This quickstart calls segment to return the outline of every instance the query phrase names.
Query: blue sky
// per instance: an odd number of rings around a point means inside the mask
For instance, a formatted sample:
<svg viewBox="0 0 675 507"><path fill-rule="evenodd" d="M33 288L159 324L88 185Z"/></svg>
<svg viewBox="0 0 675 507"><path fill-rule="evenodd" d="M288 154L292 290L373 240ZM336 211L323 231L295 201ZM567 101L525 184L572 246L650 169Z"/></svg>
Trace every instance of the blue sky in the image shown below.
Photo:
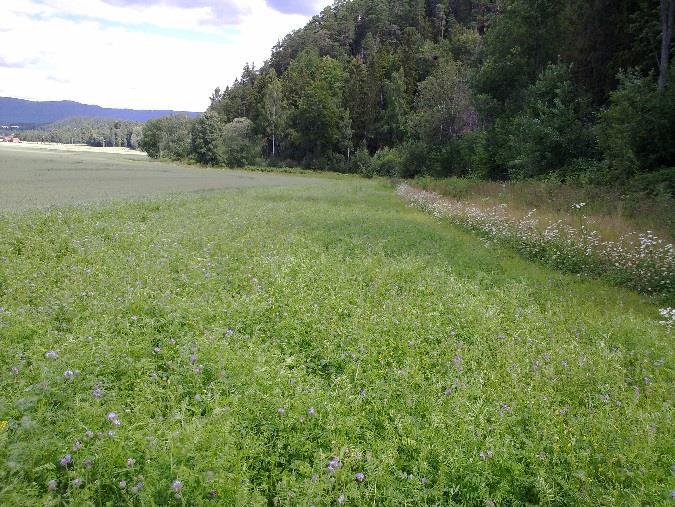
<svg viewBox="0 0 675 507"><path fill-rule="evenodd" d="M203 110L208 104L208 97L216 86L224 87L237 77L246 62L262 63L269 55L271 47L288 32L304 25L311 16L330 4L328 0L14 0L3 4L0 20L0 95L39 100L74 100L110 107L128 107L148 109Z"/></svg>

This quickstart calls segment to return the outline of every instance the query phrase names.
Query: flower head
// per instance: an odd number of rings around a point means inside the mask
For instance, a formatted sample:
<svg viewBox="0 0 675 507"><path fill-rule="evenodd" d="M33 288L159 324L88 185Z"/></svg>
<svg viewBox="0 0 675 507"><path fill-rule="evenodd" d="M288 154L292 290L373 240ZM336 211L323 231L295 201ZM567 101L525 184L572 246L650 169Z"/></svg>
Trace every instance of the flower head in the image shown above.
<svg viewBox="0 0 675 507"><path fill-rule="evenodd" d="M45 358L50 359L55 359L58 357L58 353L57 352L53 350L50 350L45 353Z"/></svg>
<svg viewBox="0 0 675 507"><path fill-rule="evenodd" d="M359 472L355 474L355 479L359 482L363 482L365 478L365 477L364 473L360 472Z"/></svg>
<svg viewBox="0 0 675 507"><path fill-rule="evenodd" d="M182 481L178 480L174 480L171 486L171 488L174 492L178 493L182 490L183 486L183 485Z"/></svg>
<svg viewBox="0 0 675 507"><path fill-rule="evenodd" d="M57 480L51 479L53 480L49 480L47 484L48 491L52 492L53 491L57 488L58 483Z"/></svg>
<svg viewBox="0 0 675 507"><path fill-rule="evenodd" d="M60 463L61 465L66 467L71 464L72 464L72 455L70 454L66 454L60 461Z"/></svg>

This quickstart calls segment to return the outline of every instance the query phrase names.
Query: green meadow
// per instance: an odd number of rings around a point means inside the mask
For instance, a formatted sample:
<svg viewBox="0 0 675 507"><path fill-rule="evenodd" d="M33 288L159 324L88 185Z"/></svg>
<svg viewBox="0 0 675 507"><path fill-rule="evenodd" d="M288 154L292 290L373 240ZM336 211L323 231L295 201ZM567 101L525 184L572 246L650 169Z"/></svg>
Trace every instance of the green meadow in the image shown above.
<svg viewBox="0 0 675 507"><path fill-rule="evenodd" d="M345 177L299 178L290 186L250 186L0 214L0 505L636 505L669 505L674 488L673 336L653 300L629 291L550 270L410 207L384 182Z"/></svg>

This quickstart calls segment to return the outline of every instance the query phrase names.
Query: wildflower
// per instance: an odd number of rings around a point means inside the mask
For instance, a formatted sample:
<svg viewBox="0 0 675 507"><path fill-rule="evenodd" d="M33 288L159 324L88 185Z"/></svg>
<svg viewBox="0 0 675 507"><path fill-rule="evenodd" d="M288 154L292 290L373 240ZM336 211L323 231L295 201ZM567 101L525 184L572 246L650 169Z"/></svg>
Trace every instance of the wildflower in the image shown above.
<svg viewBox="0 0 675 507"><path fill-rule="evenodd" d="M308 415L313 416L317 415L316 414L316 411L314 407L309 407L307 411Z"/></svg>
<svg viewBox="0 0 675 507"><path fill-rule="evenodd" d="M88 469L92 468L93 464L93 463L92 459L88 458L83 461L84 466Z"/></svg>
<svg viewBox="0 0 675 507"><path fill-rule="evenodd" d="M72 485L75 487L80 487L83 483L83 479L79 478L77 478L72 481Z"/></svg>
<svg viewBox="0 0 675 507"><path fill-rule="evenodd" d="M341 465L339 458L335 457L333 457L329 462L327 468L327 469L329 473L333 473L342 466Z"/></svg>
<svg viewBox="0 0 675 507"><path fill-rule="evenodd" d="M132 315L131 318L132 321L137 321L138 317L136 315Z"/></svg>
<svg viewBox="0 0 675 507"><path fill-rule="evenodd" d="M109 430L107 434L109 438L114 438L115 434L115 431L113 430Z"/></svg>
<svg viewBox="0 0 675 507"><path fill-rule="evenodd" d="M109 412L107 415L107 419L112 422L113 421L117 418L117 413L113 412Z"/></svg>
<svg viewBox="0 0 675 507"><path fill-rule="evenodd" d="M197 400L198 402L202 400L202 398L200 394L196 394L194 398L196 402Z"/></svg>
<svg viewBox="0 0 675 507"><path fill-rule="evenodd" d="M193 364L198 360L196 359L198 359L196 354L191 354L190 359L190 363Z"/></svg>
<svg viewBox="0 0 675 507"><path fill-rule="evenodd" d="M50 359L55 359L58 357L58 353L57 352L53 350L50 350L45 353L45 358Z"/></svg>
<svg viewBox="0 0 675 507"><path fill-rule="evenodd" d="M337 501L339 505L343 505L345 502L345 497L344 495L340 495L337 500Z"/></svg>
<svg viewBox="0 0 675 507"><path fill-rule="evenodd" d="M284 407L281 407L277 409L278 414L280 415L284 415L286 412Z"/></svg>
<svg viewBox="0 0 675 507"><path fill-rule="evenodd" d="M487 460L493 457L493 451L490 449L488 449L488 450L480 452L480 456L483 460Z"/></svg>
<svg viewBox="0 0 675 507"><path fill-rule="evenodd" d="M58 482L57 484L57 480L51 479L53 480L49 480L47 484L48 491L52 492L53 491L57 488Z"/></svg>
<svg viewBox="0 0 675 507"><path fill-rule="evenodd" d="M230 337L234 334L234 330L230 329L228 329L225 333L225 337L229 338Z"/></svg>
<svg viewBox="0 0 675 507"><path fill-rule="evenodd" d="M67 454L60 460L60 464L65 467L66 467L71 464L72 464L72 456L71 454Z"/></svg>
<svg viewBox="0 0 675 507"><path fill-rule="evenodd" d="M444 391L444 395L449 397L450 396L453 394L453 388L448 388Z"/></svg>
<svg viewBox="0 0 675 507"><path fill-rule="evenodd" d="M201 374L204 368L204 365L202 364L200 364L193 369L194 373L199 374Z"/></svg>
<svg viewBox="0 0 675 507"><path fill-rule="evenodd" d="M120 480L118 484L119 488L122 490L126 489L127 484L125 480Z"/></svg>
<svg viewBox="0 0 675 507"><path fill-rule="evenodd" d="M429 484L429 479L425 477L424 476L421 480L421 483L426 486L427 485Z"/></svg>
<svg viewBox="0 0 675 507"><path fill-rule="evenodd" d="M126 464L127 462L127 467L133 467L135 463L135 459L130 457L129 459L128 457Z"/></svg>
<svg viewBox="0 0 675 507"><path fill-rule="evenodd" d="M174 480L171 486L171 488L174 492L178 493L182 490L183 486L183 485L182 481L178 480Z"/></svg>
<svg viewBox="0 0 675 507"><path fill-rule="evenodd" d="M318 476L315 474L311 476L311 481L313 482L317 482L318 480Z"/></svg>
<svg viewBox="0 0 675 507"><path fill-rule="evenodd" d="M512 411L511 407L507 404L506 403L502 403L501 406L501 415L503 416L507 413L511 413Z"/></svg>
<svg viewBox="0 0 675 507"><path fill-rule="evenodd" d="M215 490L211 490L210 492L209 490L208 497L210 499L215 499L217 496L217 492Z"/></svg>
<svg viewBox="0 0 675 507"><path fill-rule="evenodd" d="M77 451L81 449L82 447L82 445L80 441L76 441L73 446L73 451Z"/></svg>
<svg viewBox="0 0 675 507"><path fill-rule="evenodd" d="M652 383L652 378L650 376L646 376L645 375L644 380L645 385L651 385Z"/></svg>
<svg viewBox="0 0 675 507"><path fill-rule="evenodd" d="M153 351L155 354L159 354L161 352L161 348L158 346L156 347L154 347Z"/></svg>
<svg viewBox="0 0 675 507"><path fill-rule="evenodd" d="M173 346L174 345L176 344L176 340L173 338L172 337L169 341L169 344Z"/></svg>
<svg viewBox="0 0 675 507"><path fill-rule="evenodd" d="M359 472L355 474L355 479L359 482L363 482L365 478L365 475L361 472Z"/></svg>
<svg viewBox="0 0 675 507"><path fill-rule="evenodd" d="M11 368L11 372L13 375L17 375L19 374L19 370L18 367L15 366Z"/></svg>
<svg viewBox="0 0 675 507"><path fill-rule="evenodd" d="M94 388L92 391L92 396L97 399L100 399L103 395L103 393L101 389L99 388Z"/></svg>

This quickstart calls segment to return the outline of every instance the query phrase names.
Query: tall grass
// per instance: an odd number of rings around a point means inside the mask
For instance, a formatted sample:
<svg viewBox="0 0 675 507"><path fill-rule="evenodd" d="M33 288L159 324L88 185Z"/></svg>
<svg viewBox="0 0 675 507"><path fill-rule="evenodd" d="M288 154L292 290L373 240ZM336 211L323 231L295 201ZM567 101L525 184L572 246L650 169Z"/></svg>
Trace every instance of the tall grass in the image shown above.
<svg viewBox="0 0 675 507"><path fill-rule="evenodd" d="M524 215L513 212L506 203L495 205L482 203L476 204L463 200L444 197L436 193L415 188L403 183L398 186L397 192L413 205L429 212L438 218L444 218L479 233L485 238L507 244L532 259L539 260L564 271L592 276L601 276L617 284L672 300L675 295L675 251L672 244L658 237L651 231L622 233L617 239L609 240L593 227L595 223L582 213L588 203L580 202L566 206L576 211L573 221L560 218L552 219L550 213L542 217L534 208ZM468 193L472 183L467 182L465 187L457 186L455 193Z"/></svg>

